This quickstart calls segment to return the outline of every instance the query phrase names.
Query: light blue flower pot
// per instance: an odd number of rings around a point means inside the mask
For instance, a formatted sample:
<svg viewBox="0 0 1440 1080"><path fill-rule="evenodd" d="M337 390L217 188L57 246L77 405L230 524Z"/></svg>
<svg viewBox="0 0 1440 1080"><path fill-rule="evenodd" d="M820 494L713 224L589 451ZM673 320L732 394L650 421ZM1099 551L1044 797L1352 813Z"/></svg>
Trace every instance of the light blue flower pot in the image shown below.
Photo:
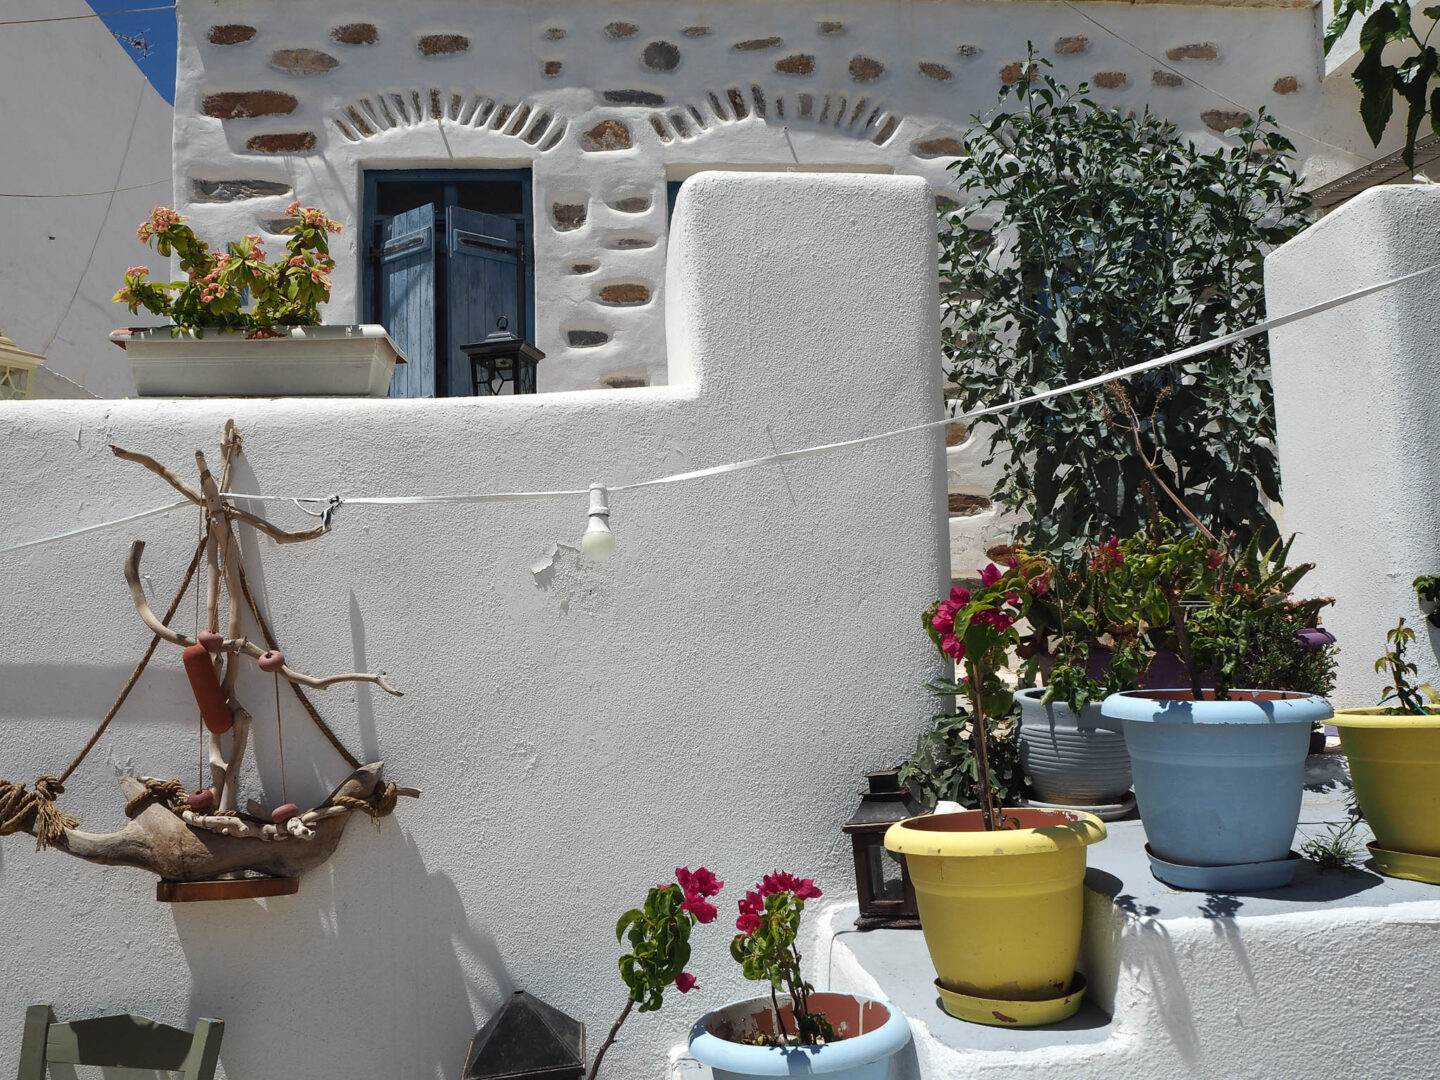
<svg viewBox="0 0 1440 1080"><path fill-rule="evenodd" d="M1332 708L1320 697L1275 691L1231 690L1231 701L1195 700L1190 690L1148 690L1110 695L1101 706L1105 716L1121 721L1132 765L1134 787L1155 876L1177 887L1213 891L1274 888L1289 884L1299 860L1290 856L1302 799L1304 765L1312 723L1332 717Z"/></svg>
<svg viewBox="0 0 1440 1080"><path fill-rule="evenodd" d="M710 1067L716 1080L748 1080L759 1077L824 1075L834 1080L889 1080L891 1059L906 1047L911 1037L907 1019L893 1004L861 995L816 992L809 997L812 1012L823 1012L841 1038L820 1047L771 1047L746 1044L737 1040L774 1032L774 1019L769 998L755 998L733 1003L703 1015L690 1032L690 1053L700 1062ZM782 1010L788 1013L789 999L781 997Z"/></svg>

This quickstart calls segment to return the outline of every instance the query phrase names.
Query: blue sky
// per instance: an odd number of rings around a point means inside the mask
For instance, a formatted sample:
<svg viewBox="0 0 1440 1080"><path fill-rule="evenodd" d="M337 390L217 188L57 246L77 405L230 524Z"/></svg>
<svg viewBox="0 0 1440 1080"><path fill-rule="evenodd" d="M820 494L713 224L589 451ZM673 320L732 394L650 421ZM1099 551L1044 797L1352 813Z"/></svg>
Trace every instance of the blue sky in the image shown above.
<svg viewBox="0 0 1440 1080"><path fill-rule="evenodd" d="M149 56L143 59L132 49L126 50L165 100L173 104L175 82L177 39L176 17L173 6L151 11L134 11L138 8L151 8L164 4L162 0L87 0L93 10L102 15L104 23L111 31L130 36L144 35L150 46ZM107 14L122 11L130 13Z"/></svg>

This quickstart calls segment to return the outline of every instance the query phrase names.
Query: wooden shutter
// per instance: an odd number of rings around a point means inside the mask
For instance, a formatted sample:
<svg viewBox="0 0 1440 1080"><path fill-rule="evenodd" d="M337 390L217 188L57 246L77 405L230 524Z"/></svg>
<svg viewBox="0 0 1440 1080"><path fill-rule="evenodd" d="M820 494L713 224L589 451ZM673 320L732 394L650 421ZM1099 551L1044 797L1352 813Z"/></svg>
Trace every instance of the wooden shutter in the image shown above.
<svg viewBox="0 0 1440 1080"><path fill-rule="evenodd" d="M391 397L432 397L436 395L435 361L436 327L434 205L426 205L402 213L382 224L379 271L381 283L381 322L408 358L408 364L396 366L390 389Z"/></svg>
<svg viewBox="0 0 1440 1080"><path fill-rule="evenodd" d="M523 227L513 219L451 206L447 208L447 345L450 396L473 395L471 365L459 346L483 340L496 329L496 320L503 315L509 322L509 331L524 339L527 335L522 301L523 263Z"/></svg>

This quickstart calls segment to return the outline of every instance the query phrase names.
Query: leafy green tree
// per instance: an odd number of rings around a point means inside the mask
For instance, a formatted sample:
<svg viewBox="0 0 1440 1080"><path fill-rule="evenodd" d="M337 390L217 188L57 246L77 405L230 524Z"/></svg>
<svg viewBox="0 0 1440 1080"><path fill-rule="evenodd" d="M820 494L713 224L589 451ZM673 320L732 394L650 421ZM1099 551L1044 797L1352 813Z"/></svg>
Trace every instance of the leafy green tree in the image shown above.
<svg viewBox="0 0 1440 1080"><path fill-rule="evenodd" d="M1102 374L1233 331L1264 317L1263 256L1303 228L1308 201L1287 161L1294 147L1262 117L1228 133L1233 145L1203 154L1167 121L1149 113L1122 114L1056 82L1033 52L1019 80L1001 89L999 112L977 121L953 170L957 207L943 216L941 274L946 283L944 353L962 412ZM1261 336L1111 385L1108 391L1065 395L995 417L990 460L1000 457L1004 468L993 495L1001 505L1029 516L1018 539L1032 550L1048 550L1069 566L1098 538L1133 535L1146 523L1146 493L1211 532L1277 538L1265 499L1280 499L1266 342Z"/></svg>

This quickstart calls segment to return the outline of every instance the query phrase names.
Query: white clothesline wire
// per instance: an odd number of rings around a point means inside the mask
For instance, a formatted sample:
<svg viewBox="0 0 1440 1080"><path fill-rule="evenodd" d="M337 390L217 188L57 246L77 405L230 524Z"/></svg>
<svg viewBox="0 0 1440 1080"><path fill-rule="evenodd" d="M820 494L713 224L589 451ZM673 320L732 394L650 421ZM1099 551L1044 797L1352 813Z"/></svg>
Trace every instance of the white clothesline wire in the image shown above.
<svg viewBox="0 0 1440 1080"><path fill-rule="evenodd" d="M1174 352L1095 377L1002 403L931 421L855 439L840 441L624 484L606 485L610 492L623 492L689 481L797 460L807 457L867 445L904 435L998 414L1066 394L1084 391L1107 383L1189 359L1414 280L1440 269L1440 262L1425 268L1326 300ZM582 488L441 495L377 496L322 496L264 495L236 492L222 493L225 498L263 502L291 501L305 509L305 503L326 504L329 514L342 505L409 506L509 502L586 496L591 487ZM130 523L190 505L187 499L129 516L2 548L0 555Z"/></svg>

